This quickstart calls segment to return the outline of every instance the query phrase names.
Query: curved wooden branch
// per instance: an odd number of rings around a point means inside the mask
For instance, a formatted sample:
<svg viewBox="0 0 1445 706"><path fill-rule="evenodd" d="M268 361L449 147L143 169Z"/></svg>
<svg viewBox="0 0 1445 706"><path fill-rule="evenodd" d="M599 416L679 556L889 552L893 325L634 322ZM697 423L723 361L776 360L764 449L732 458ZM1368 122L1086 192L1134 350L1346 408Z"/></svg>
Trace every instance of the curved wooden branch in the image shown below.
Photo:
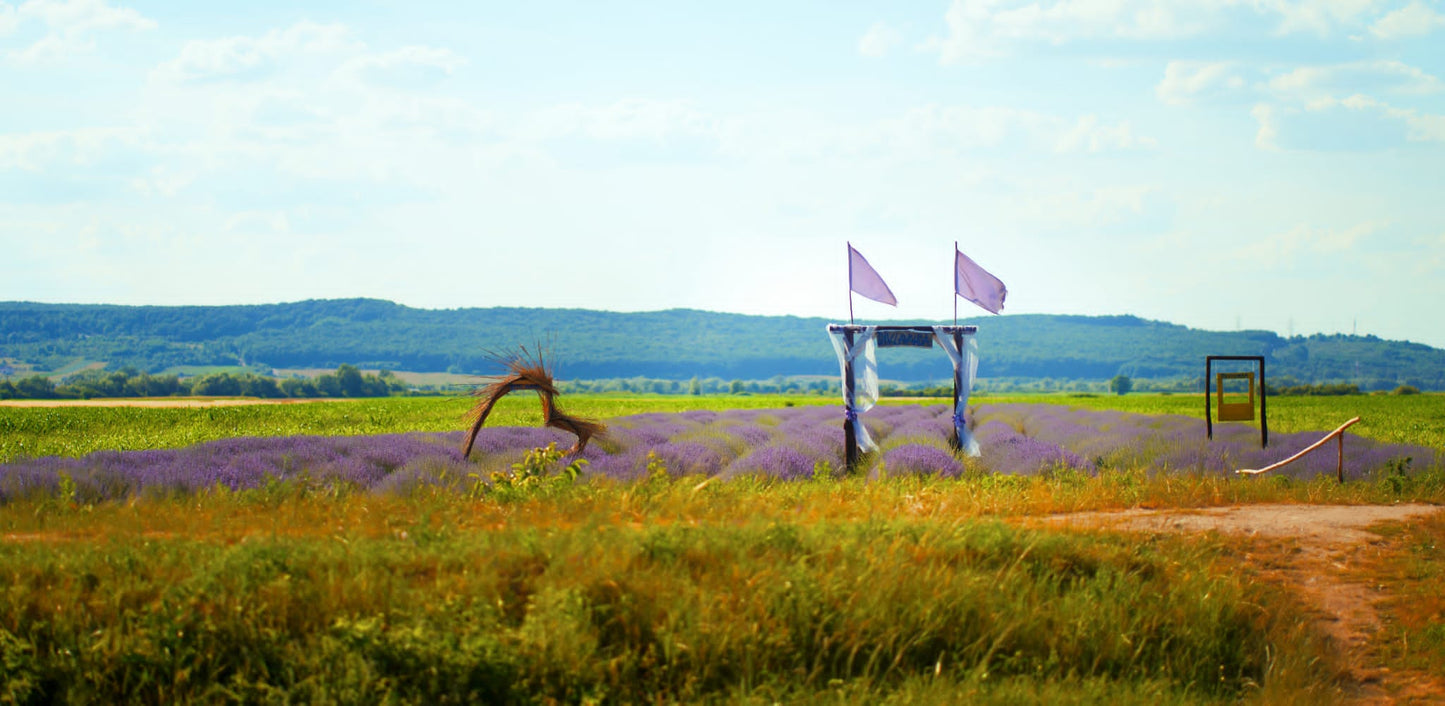
<svg viewBox="0 0 1445 706"><path fill-rule="evenodd" d="M519 355L497 359L508 368L508 373L474 392L480 399L468 414L472 422L462 449L463 457L469 456L477 435L498 400L514 391L536 391L540 397L545 425L574 434L579 440L567 453L572 454L581 452L593 436L605 435L605 425L595 421L566 414L555 402L560 393L556 389L551 375L540 352L532 360L524 347Z"/></svg>

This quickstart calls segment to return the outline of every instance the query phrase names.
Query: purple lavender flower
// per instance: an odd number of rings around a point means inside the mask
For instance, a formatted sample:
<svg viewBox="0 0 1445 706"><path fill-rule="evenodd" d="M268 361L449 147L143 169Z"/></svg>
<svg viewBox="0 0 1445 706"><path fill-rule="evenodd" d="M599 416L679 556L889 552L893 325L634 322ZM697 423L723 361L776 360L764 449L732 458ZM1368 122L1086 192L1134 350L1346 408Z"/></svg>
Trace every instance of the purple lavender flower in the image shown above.
<svg viewBox="0 0 1445 706"><path fill-rule="evenodd" d="M566 449L574 438L554 428L488 427L479 432L472 459L462 459L457 451L463 433L328 437L233 438L180 449L94 453L82 458L44 457L0 465L0 504L22 498L54 496L62 473L73 480L77 500L91 501L157 494L193 493L217 486L240 490L259 487L273 479L319 487L341 486L380 492L406 492L425 486L461 487L469 476L508 470L528 450L552 443ZM1243 424L1216 424L1214 441L1205 441L1203 420L1180 415L1143 415L1032 404L984 404L971 410L968 421L983 448L982 467L995 472L1029 474L1064 468L1093 472L1096 460L1108 466L1147 468L1160 473L1225 473L1269 465L1318 440L1322 432L1273 435L1269 449L1259 449L1257 429ZM736 475L758 473L781 479L809 478L819 462L843 468L843 416L837 407L804 407L772 410L640 414L612 420L610 437L590 445L581 457L591 462L584 475L630 480L646 476L649 458L657 459L672 474ZM952 410L948 405L875 407L862 418L885 450L880 459L887 472L959 475L962 465L941 446L952 430ZM1407 457L1413 470L1440 468L1445 454L1436 449L1380 442L1348 434L1344 438L1346 478L1357 479L1388 471L1396 474ZM1274 474L1302 478L1335 474L1337 458L1333 444Z"/></svg>
<svg viewBox="0 0 1445 706"><path fill-rule="evenodd" d="M651 448L655 458L662 462L671 474L677 476L702 474L703 475L714 475L721 471L724 460L723 455L717 450L699 442L673 442L669 441Z"/></svg>
<svg viewBox="0 0 1445 706"><path fill-rule="evenodd" d="M959 477L963 471L963 465L949 452L936 446L921 444L905 444L884 452L882 456L882 462L885 472L891 476L908 474L954 478Z"/></svg>
<svg viewBox="0 0 1445 706"><path fill-rule="evenodd" d="M810 478L814 472L815 460L807 454L791 446L779 445L772 445L758 448L729 465L724 475L730 477L747 474L756 474L769 476L783 480L794 480Z"/></svg>
<svg viewBox="0 0 1445 706"><path fill-rule="evenodd" d="M982 448L982 463L988 468L996 472L1019 475L1027 475L1057 468L1070 468L1079 470L1094 471L1093 463L1055 444L1018 433L1014 427L999 421L989 421L975 429L975 436Z"/></svg>
<svg viewBox="0 0 1445 706"><path fill-rule="evenodd" d="M951 408L941 405L916 408L923 412L900 420L890 435L891 438L947 439L954 431Z"/></svg>
<svg viewBox="0 0 1445 706"><path fill-rule="evenodd" d="M697 427L698 425L655 413L626 417L609 424L609 435L618 443L626 447L641 445L655 445L668 441L673 437L686 431Z"/></svg>
<svg viewBox="0 0 1445 706"><path fill-rule="evenodd" d="M680 413L677 415L679 419L691 423L704 425L709 424L719 417L719 413L712 410L692 410Z"/></svg>
<svg viewBox="0 0 1445 706"><path fill-rule="evenodd" d="M427 434L401 434L393 435L334 437L301 436L283 437L245 437L219 440L179 449L121 452L103 451L80 458L48 457L21 461L0 466L0 503L57 490L59 473L64 473L75 482L77 499L85 501L111 500L136 495L191 493L220 485L233 490L257 488L272 480L305 482L310 485L345 486L368 490L390 474L412 466L423 465L438 469L450 468L462 476L467 466L451 439Z"/></svg>
<svg viewBox="0 0 1445 706"><path fill-rule="evenodd" d="M641 447L610 454L594 463L587 469L587 476L606 478L617 481L633 481L645 478L647 474L648 457L649 448Z"/></svg>
<svg viewBox="0 0 1445 706"><path fill-rule="evenodd" d="M742 423L715 425L713 428L736 439L743 448L750 448L770 441L774 437L774 432L756 424Z"/></svg>

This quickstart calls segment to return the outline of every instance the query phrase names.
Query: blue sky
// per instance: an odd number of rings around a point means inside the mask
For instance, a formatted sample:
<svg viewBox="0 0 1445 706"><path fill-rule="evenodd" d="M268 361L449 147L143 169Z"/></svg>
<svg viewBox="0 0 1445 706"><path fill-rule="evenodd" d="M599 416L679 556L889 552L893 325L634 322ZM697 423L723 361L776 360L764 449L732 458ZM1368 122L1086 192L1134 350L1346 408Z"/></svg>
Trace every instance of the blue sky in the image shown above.
<svg viewBox="0 0 1445 706"><path fill-rule="evenodd" d="M1210 329L1362 333L1445 346L1445 9L1440 0L1101 0L733 3L129 2L122 0L0 0L0 300L141 304L235 304L366 295L426 308L528 306L642 310L677 308L846 318L846 240L866 255L899 296L896 309L857 299L858 318L951 318L952 243L1009 285L1006 313L1132 314ZM986 315L964 301L960 314Z"/></svg>

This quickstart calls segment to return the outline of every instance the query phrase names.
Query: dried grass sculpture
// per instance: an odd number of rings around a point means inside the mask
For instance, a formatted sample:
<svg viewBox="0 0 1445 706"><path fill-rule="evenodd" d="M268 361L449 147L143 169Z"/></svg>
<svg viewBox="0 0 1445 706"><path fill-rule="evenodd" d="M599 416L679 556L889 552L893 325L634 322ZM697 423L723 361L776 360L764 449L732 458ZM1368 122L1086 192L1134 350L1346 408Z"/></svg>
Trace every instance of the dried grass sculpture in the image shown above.
<svg viewBox="0 0 1445 706"><path fill-rule="evenodd" d="M480 399L468 414L471 426L462 450L464 458L469 456L477 435L497 401L511 392L530 390L537 392L541 402L545 426L556 428L577 435L578 441L567 453L572 454L581 452L592 437L605 435L606 426L598 422L565 414L557 405L555 398L560 394L554 385L551 371L545 362L543 353L539 348L534 355L523 346L518 353L507 355L493 355L493 359L507 369L508 373L473 392Z"/></svg>

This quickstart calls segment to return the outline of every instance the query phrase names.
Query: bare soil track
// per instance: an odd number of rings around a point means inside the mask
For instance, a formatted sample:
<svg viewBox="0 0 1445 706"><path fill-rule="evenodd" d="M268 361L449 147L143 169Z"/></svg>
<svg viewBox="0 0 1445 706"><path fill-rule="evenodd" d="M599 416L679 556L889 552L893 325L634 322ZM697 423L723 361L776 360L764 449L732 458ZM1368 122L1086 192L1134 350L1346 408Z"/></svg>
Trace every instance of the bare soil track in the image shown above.
<svg viewBox="0 0 1445 706"><path fill-rule="evenodd" d="M1052 526L1165 533L1217 532L1254 538L1244 568L1262 580L1279 584L1297 593L1315 613L1318 627L1334 641L1343 658L1348 682L1344 695L1347 702L1363 704L1445 703L1445 682L1426 673L1385 668L1372 648L1372 639L1382 625L1376 604L1389 594L1390 586L1362 582L1358 571L1351 571L1370 551L1379 551L1387 540L1367 528L1378 524L1403 522L1444 511L1445 507L1423 504L1372 505L1356 506L1266 504L1209 508L1070 513L1040 518L1036 521Z"/></svg>

